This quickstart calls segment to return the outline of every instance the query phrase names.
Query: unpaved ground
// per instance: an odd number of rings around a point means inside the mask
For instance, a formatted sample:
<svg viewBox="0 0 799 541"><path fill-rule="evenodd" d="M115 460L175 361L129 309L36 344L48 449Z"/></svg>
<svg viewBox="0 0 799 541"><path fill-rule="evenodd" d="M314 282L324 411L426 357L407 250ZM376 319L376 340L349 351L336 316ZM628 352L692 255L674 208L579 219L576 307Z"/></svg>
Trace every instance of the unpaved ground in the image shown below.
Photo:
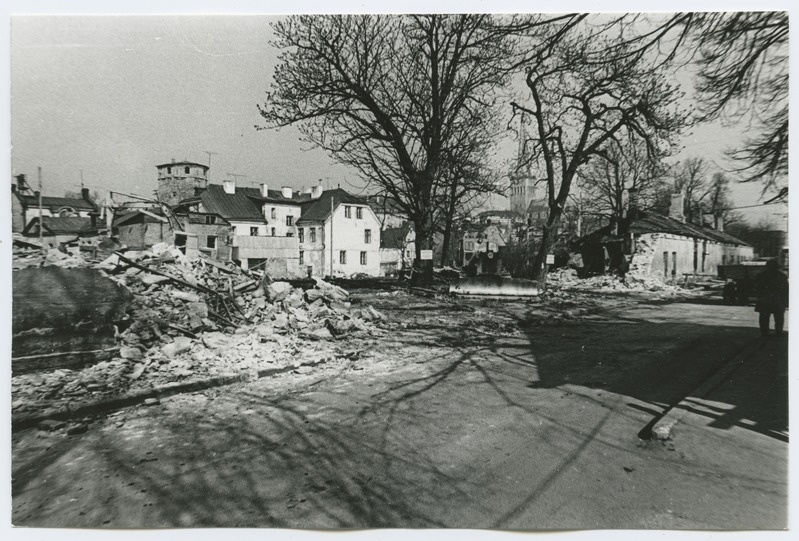
<svg viewBox="0 0 799 541"><path fill-rule="evenodd" d="M786 522L787 466L787 399L787 340L759 341L751 308L688 303L634 305L628 298L563 299L557 302L457 301L400 295L375 297L375 306L389 317L395 330L382 337L366 337L349 344L363 354L273 378L169 398L154 406L129 408L91 421L87 433L23 431L13 435L13 524L30 526L109 527L278 526L306 528L388 526L531 528L783 528ZM670 442L649 442L638 437L650 421L742 350L771 360L775 383L756 408L734 392L701 415L719 426L688 422ZM746 413L737 419L727 414L731 408Z"/></svg>

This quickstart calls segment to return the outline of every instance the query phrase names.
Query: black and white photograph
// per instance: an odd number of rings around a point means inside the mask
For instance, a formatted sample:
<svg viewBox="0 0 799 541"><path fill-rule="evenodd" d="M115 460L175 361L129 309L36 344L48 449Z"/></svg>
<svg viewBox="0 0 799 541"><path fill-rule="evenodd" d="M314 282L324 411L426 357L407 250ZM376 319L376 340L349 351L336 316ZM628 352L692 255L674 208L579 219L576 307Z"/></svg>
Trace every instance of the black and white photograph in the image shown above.
<svg viewBox="0 0 799 541"><path fill-rule="evenodd" d="M9 527L14 534L39 535L254 528L260 537L278 531L404 531L407 537L443 530L555 533L606 531L787 534L792 522L788 418L796 369L789 371L789 8L787 4L645 4L498 3L299 4L275 7L246 3L165 6L30 7L16 2L7 14L8 180L2 238L9 417Z"/></svg>

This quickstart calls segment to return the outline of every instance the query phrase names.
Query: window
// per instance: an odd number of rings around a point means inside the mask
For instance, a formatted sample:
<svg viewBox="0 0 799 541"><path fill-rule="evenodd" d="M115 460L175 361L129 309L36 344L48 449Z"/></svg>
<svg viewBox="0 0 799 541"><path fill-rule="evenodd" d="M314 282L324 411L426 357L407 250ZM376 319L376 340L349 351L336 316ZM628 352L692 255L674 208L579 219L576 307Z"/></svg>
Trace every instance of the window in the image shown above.
<svg viewBox="0 0 799 541"><path fill-rule="evenodd" d="M299 264L302 265L304 264L304 251L299 251Z"/></svg>
<svg viewBox="0 0 799 541"><path fill-rule="evenodd" d="M175 244L181 252L185 255L186 251L186 247L187 237L185 234L175 234Z"/></svg>
<svg viewBox="0 0 799 541"><path fill-rule="evenodd" d="M294 235L293 231L287 231L286 234L287 237L293 237Z"/></svg>
<svg viewBox="0 0 799 541"><path fill-rule="evenodd" d="M315 243L316 241L316 229L315 227L311 227L310 230L310 241L311 243Z"/></svg>
<svg viewBox="0 0 799 541"><path fill-rule="evenodd" d="M304 243L304 228L298 228L298 238L300 243Z"/></svg>
<svg viewBox="0 0 799 541"><path fill-rule="evenodd" d="M271 217L272 219L276 219L276 208L272 207L271 210Z"/></svg>
<svg viewBox="0 0 799 541"><path fill-rule="evenodd" d="M215 235L208 235L206 239L206 247L210 249L214 249L216 248L216 244L217 238Z"/></svg>
<svg viewBox="0 0 799 541"><path fill-rule="evenodd" d="M259 234L259 228L257 227L250 227L250 236L258 236Z"/></svg>
<svg viewBox="0 0 799 541"><path fill-rule="evenodd" d="M172 168L170 167L167 168L167 173L171 175L172 172Z"/></svg>
<svg viewBox="0 0 799 541"><path fill-rule="evenodd" d="M372 239L371 230L372 229L365 229L364 232L364 243L366 244L370 244Z"/></svg>
<svg viewBox="0 0 799 541"><path fill-rule="evenodd" d="M208 225L212 225L216 224L216 216L214 215L206 215L205 218L205 223Z"/></svg>
<svg viewBox="0 0 799 541"><path fill-rule="evenodd" d="M474 243L473 241L469 241L464 243L464 250L467 251L473 251L474 249Z"/></svg>
<svg viewBox="0 0 799 541"><path fill-rule="evenodd" d="M668 251L664 251L663 254L663 268L664 276L668 273L668 269L669 255Z"/></svg>
<svg viewBox="0 0 799 541"><path fill-rule="evenodd" d="M293 218L295 218L291 215L287 215L286 218L286 225L289 226L293 226Z"/></svg>
<svg viewBox="0 0 799 541"><path fill-rule="evenodd" d="M363 217L363 208L361 207L356 207L356 219L362 219Z"/></svg>
<svg viewBox="0 0 799 541"><path fill-rule="evenodd" d="M247 261L248 265L248 269L252 271L263 271L265 267L266 263L266 258L248 258Z"/></svg>
<svg viewBox="0 0 799 541"><path fill-rule="evenodd" d="M346 251L343 250L339 252L339 258L340 264L346 264Z"/></svg>
<svg viewBox="0 0 799 541"><path fill-rule="evenodd" d="M350 206L345 206L345 217L347 218L351 218L351 214L352 207Z"/></svg>
<svg viewBox="0 0 799 541"><path fill-rule="evenodd" d="M360 254L360 264L362 265L366 265L367 263L367 252L365 251L361 251Z"/></svg>
<svg viewBox="0 0 799 541"><path fill-rule="evenodd" d="M721 259L721 263L723 267L726 263L726 255L723 254Z"/></svg>
<svg viewBox="0 0 799 541"><path fill-rule="evenodd" d="M190 167L188 166L187 165L184 169L185 174L190 174Z"/></svg>
<svg viewBox="0 0 799 541"><path fill-rule="evenodd" d="M271 236L276 236L276 229L277 228L273 227L271 229Z"/></svg>
<svg viewBox="0 0 799 541"><path fill-rule="evenodd" d="M672 276L676 276L677 270L677 254L676 252L672 252Z"/></svg>

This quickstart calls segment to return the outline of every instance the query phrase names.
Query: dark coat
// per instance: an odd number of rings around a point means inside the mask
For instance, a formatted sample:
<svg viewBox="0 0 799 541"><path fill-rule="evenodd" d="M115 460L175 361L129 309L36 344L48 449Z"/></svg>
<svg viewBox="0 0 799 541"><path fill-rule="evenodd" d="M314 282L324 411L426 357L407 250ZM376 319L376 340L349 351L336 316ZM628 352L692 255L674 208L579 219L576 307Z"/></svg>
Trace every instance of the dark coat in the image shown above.
<svg viewBox="0 0 799 541"><path fill-rule="evenodd" d="M756 288L757 300L755 311L769 313L782 312L787 308L788 302L788 280L785 274L776 269L768 269L757 276L755 283Z"/></svg>

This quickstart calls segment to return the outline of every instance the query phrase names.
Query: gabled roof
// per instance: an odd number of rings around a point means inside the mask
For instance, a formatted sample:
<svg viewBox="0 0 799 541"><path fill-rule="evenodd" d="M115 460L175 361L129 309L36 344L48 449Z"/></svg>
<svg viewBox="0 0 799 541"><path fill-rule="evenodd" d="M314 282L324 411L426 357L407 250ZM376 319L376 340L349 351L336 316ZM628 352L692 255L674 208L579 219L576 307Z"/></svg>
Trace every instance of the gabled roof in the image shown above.
<svg viewBox="0 0 799 541"><path fill-rule="evenodd" d="M46 216L42 218L42 225L43 231L53 235L98 233L97 225L92 226L92 219L87 217L48 217ZM23 230L23 234L27 234L39 221L39 217L34 217Z"/></svg>
<svg viewBox="0 0 799 541"><path fill-rule="evenodd" d="M411 223L406 221L400 227L388 228L384 229L381 233L381 247L393 249L401 249L404 247L406 238L411 229Z"/></svg>
<svg viewBox="0 0 799 541"><path fill-rule="evenodd" d="M122 214L115 215L113 221L113 226L116 227L139 220L143 223L163 223L168 222L167 218L163 216L163 211L159 208L154 207L150 209L138 209Z"/></svg>
<svg viewBox="0 0 799 541"><path fill-rule="evenodd" d="M260 222L265 222L265 218L262 212L260 190L256 188L237 187L232 195L225 192L223 186L215 184L210 184L198 196L208 213L217 214L228 220L234 220Z"/></svg>
<svg viewBox="0 0 799 541"><path fill-rule="evenodd" d="M296 221L298 225L303 223L312 222L324 222L331 213L331 207L336 208L341 204L368 205L367 200L364 198L352 195L341 188L324 191L321 196L317 199L306 202L302 204L302 210L300 219Z"/></svg>
<svg viewBox="0 0 799 541"><path fill-rule="evenodd" d="M63 208L72 208L76 210L85 210L89 211L97 209L96 205L92 202L82 198L42 196L42 207L52 211L56 211ZM34 195L25 195L15 192L21 203L27 208L38 207L38 198Z"/></svg>
<svg viewBox="0 0 799 541"><path fill-rule="evenodd" d="M679 221L673 218L649 211L638 210L631 216L626 217L623 221L622 226L626 226L630 232L639 234L646 233L667 233L719 243L743 246L750 246L745 242L721 231L698 225ZM611 226L608 225L584 236L577 242L581 244L586 241L602 239L611 233Z"/></svg>

